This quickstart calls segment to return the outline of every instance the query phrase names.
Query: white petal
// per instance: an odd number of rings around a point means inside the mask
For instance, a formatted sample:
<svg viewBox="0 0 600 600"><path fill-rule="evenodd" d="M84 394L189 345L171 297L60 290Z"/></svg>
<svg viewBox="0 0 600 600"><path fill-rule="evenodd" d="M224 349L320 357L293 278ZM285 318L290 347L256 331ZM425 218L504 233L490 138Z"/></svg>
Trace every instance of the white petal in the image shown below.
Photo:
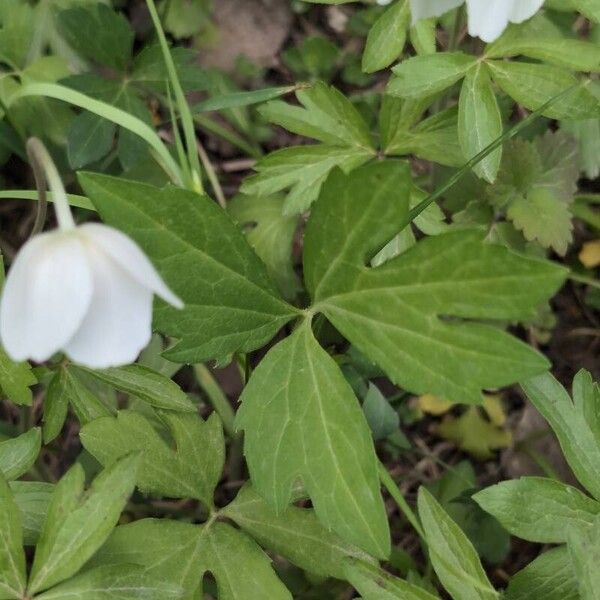
<svg viewBox="0 0 600 600"><path fill-rule="evenodd" d="M449 11L463 4L464 0L410 0L411 11L413 22L413 24L422 19L440 16Z"/></svg>
<svg viewBox="0 0 600 600"><path fill-rule="evenodd" d="M520 23L532 17L542 6L545 0L513 0L509 18L512 23Z"/></svg>
<svg viewBox="0 0 600 600"><path fill-rule="evenodd" d="M114 260L95 247L87 247L87 254L92 268L94 289L89 311L79 329L65 347L66 354L76 362L92 368L105 368L133 363L141 350L149 343L151 336L152 306L153 292L139 283Z"/></svg>
<svg viewBox="0 0 600 600"><path fill-rule="evenodd" d="M90 305L92 293L92 276L83 245L76 233L56 231L39 235L27 242L17 256L8 274L3 293L0 311L0 333L5 349L14 360L32 359L41 362L48 359L66 343L78 329Z"/></svg>
<svg viewBox="0 0 600 600"><path fill-rule="evenodd" d="M77 228L84 235L86 239L90 240L115 261L125 270L141 285L147 288L159 296L166 302L177 308L183 308L183 302L169 289L148 258L135 242L118 230L99 223L89 223Z"/></svg>
<svg viewBox="0 0 600 600"><path fill-rule="evenodd" d="M469 34L474 37L479 37L484 41L489 43L497 39L502 33L508 25L510 12L513 6L513 0L466 0L469 14Z"/></svg>

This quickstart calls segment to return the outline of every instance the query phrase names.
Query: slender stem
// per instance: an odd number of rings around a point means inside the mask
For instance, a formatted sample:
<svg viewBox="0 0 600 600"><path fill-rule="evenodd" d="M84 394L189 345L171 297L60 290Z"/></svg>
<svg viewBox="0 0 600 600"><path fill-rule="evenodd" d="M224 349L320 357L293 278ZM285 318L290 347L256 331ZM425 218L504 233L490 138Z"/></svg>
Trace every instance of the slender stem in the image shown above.
<svg viewBox="0 0 600 600"><path fill-rule="evenodd" d="M38 199L36 218L30 235L32 237L40 233L43 229L47 214L48 201L46 177L42 168L30 146L27 145L28 158L33 171L37 189Z"/></svg>
<svg viewBox="0 0 600 600"><path fill-rule="evenodd" d="M457 183L479 163L501 146L507 141L513 138L530 125L547 110L557 102L580 87L589 83L588 81L571 86L549 100L523 120L507 131L495 140L483 150L472 158L460 169L442 186L435 191L415 207L409 212L407 225L413 221L434 202L442 196Z"/></svg>
<svg viewBox="0 0 600 600"><path fill-rule="evenodd" d="M235 412L229 401L218 384L208 368L203 364L197 364L193 367L198 382L201 387L208 397L214 408L221 418L225 429L229 435L234 436L236 435L235 427L234 423L235 419Z"/></svg>
<svg viewBox="0 0 600 600"><path fill-rule="evenodd" d="M426 538L425 533L416 515L404 498L401 491L383 464L379 461L379 473L380 481L387 490L394 500L406 518L415 530L423 542L426 543Z"/></svg>
<svg viewBox="0 0 600 600"><path fill-rule="evenodd" d="M600 289L600 280L589 277L571 272L568 277L573 281L587 285L588 285L597 289Z"/></svg>
<svg viewBox="0 0 600 600"><path fill-rule="evenodd" d="M219 204L223 209L227 209L226 199L215 170L201 142L198 139L197 144L198 152L202 163L215 195Z"/></svg>
<svg viewBox="0 0 600 600"><path fill-rule="evenodd" d="M37 173L43 172L53 196L55 212L57 217L59 228L65 231L75 228L75 223L71 212L68 198L59 173L49 153L41 141L36 138L30 138L27 142L26 146L28 155L32 163L34 171L37 180Z"/></svg>

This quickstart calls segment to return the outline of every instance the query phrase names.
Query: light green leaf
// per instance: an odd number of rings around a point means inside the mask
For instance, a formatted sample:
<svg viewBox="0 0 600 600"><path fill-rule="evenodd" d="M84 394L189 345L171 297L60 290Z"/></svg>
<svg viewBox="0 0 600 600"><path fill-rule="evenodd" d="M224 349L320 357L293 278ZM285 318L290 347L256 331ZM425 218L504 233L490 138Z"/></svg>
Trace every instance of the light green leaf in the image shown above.
<svg viewBox="0 0 600 600"><path fill-rule="evenodd" d="M140 565L151 576L182 587L186 598L192 598L204 574L210 571L217 583L219 600L244 600L259 598L274 600L292 600L290 594L274 573L269 559L252 539L227 524L218 522L200 526L167 520L145 519L116 529L108 541L92 561L93 566L110 564L119 565L125 562Z"/></svg>
<svg viewBox="0 0 600 600"><path fill-rule="evenodd" d="M600 573L598 566L600 559L600 517L597 515L591 526L584 530L578 528L568 531L568 550L580 593L581 600L596 600L598 597L598 591L600 588Z"/></svg>
<svg viewBox="0 0 600 600"><path fill-rule="evenodd" d="M478 58L459 52L446 52L427 55L415 56L402 62L393 69L394 75L386 89L389 94L407 98L415 99L433 95L448 88L464 77L469 69L476 64Z"/></svg>
<svg viewBox="0 0 600 600"><path fill-rule="evenodd" d="M261 362L243 392L236 425L245 431L245 451L253 483L258 491L280 513L290 504L294 482L301 478L321 521L344 539L378 557L386 557L389 552L389 529L379 486L376 457L368 425L352 390L333 360L319 345L312 334L310 320L306 320L292 335L274 347Z"/></svg>
<svg viewBox="0 0 600 600"><path fill-rule="evenodd" d="M181 596L181 589L174 584L163 581L159 578L146 573L144 569L135 565L123 564L102 566L84 572L35 597L40 600L64 600L68 598L74 600L140 600L179 600Z"/></svg>
<svg viewBox="0 0 600 600"><path fill-rule="evenodd" d="M295 93L302 107L294 106L281 101L272 101L260 108L260 113L268 120L300 135L316 139L328 145L355 147L375 154L371 137L368 126L359 112L345 96L335 88L318 81L314 86L307 89L300 89Z"/></svg>
<svg viewBox="0 0 600 600"><path fill-rule="evenodd" d="M570 72L550 65L512 61L489 61L486 63L490 69L494 80L500 88L520 104L531 110L536 110L542 107L548 101L564 92L578 83L576 76ZM572 92L564 96L552 104L542 115L552 119L570 119L575 120L592 118L600 116L600 101L593 95L588 86L582 85L574 88Z"/></svg>
<svg viewBox="0 0 600 600"><path fill-rule="evenodd" d="M502 482L477 493L472 497L484 510L496 517L508 531L514 535L532 542L545 543L566 543L571 528L582 531L594 524L596 515L600 513L600 504L573 487L554 480L537 477L521 477L520 479Z"/></svg>
<svg viewBox="0 0 600 600"><path fill-rule="evenodd" d="M72 121L68 133L67 148L69 163L73 169L78 169L103 158L110 150L113 144L116 128L114 123L88 112L83 112Z"/></svg>
<svg viewBox="0 0 600 600"><path fill-rule="evenodd" d="M368 35L365 49L362 59L362 68L365 73L372 73L387 67L400 56L404 48L407 30L410 23L410 9L407 0L399 0L390 6L377 20L371 28Z"/></svg>
<svg viewBox="0 0 600 600"><path fill-rule="evenodd" d="M0 598L22 598L25 589L26 575L25 555L23 549L23 539L21 519L21 515L12 493L5 479L0 474L0 501L1 505L0 516Z"/></svg>
<svg viewBox="0 0 600 600"><path fill-rule="evenodd" d="M56 486L48 511L46 520L36 550L28 585L28 592L33 595L45 590L73 576L99 548L109 536L134 488L139 459L138 455L130 455L118 461L97 476L87 494L83 495L83 469L77 464L69 471Z"/></svg>
<svg viewBox="0 0 600 600"><path fill-rule="evenodd" d="M192 114L205 112L218 111L227 109L238 108L258 104L281 97L295 91L295 86L284 86L267 88L257 90L227 93L214 96L197 104L192 107Z"/></svg>
<svg viewBox="0 0 600 600"><path fill-rule="evenodd" d="M466 159L470 159L478 154L503 134L502 116L491 83L489 70L484 63L479 63L468 71L460 93L458 133L462 150ZM502 149L499 148L477 164L473 169L477 176L491 183L495 180L501 163Z"/></svg>
<svg viewBox="0 0 600 600"><path fill-rule="evenodd" d="M557 436L564 455L571 468L578 479L596 499L600 499L600 431L587 419L594 409L589 406L589 398L594 398L594 394L586 394L582 392L593 385L589 373L582 370L577 375L574 381L574 402L564 388L549 372L520 383L530 400L549 423Z"/></svg>
<svg viewBox="0 0 600 600"><path fill-rule="evenodd" d="M577 583L566 546L562 546L544 552L515 575L511 579L504 597L505 600L530 600L540 598L547 600L581 600L577 587Z"/></svg>
<svg viewBox="0 0 600 600"><path fill-rule="evenodd" d="M376 566L357 560L346 560L345 567L346 578L361 595L364 600L434 600L438 598L425 590L403 580L392 576Z"/></svg>
<svg viewBox="0 0 600 600"><path fill-rule="evenodd" d="M392 407L387 399L375 385L370 382L368 390L363 402L363 411L370 427L375 440L379 440L384 439L398 430L400 419L396 410Z"/></svg>
<svg viewBox="0 0 600 600"><path fill-rule="evenodd" d="M573 0L576 7L580 11L591 19L597 22L600 22L600 2L597 0Z"/></svg>
<svg viewBox="0 0 600 600"><path fill-rule="evenodd" d="M343 562L347 557L369 558L357 547L343 541L340 537L321 524L313 510L290 506L278 513L248 484L242 488L233 502L223 509L223 515L229 517L240 527L263 546L283 556L299 567L313 574L325 577L345 578Z"/></svg>
<svg viewBox="0 0 600 600"><path fill-rule="evenodd" d="M27 472L32 467L36 460L40 451L41 445L41 433L40 429L36 427L31 429L25 433L13 438L0 443L0 470L5 480L10 481L16 479Z"/></svg>
<svg viewBox="0 0 600 600"><path fill-rule="evenodd" d="M196 412L196 408L191 401L178 385L169 378L149 368L138 364L99 370L95 370L82 367L71 367L74 371L80 370L99 380L119 390L137 398L158 409L188 412Z"/></svg>
<svg viewBox="0 0 600 600"><path fill-rule="evenodd" d="M25 67L28 61L35 28L35 20L32 6L19 0L4 0L0 5L0 57L19 67Z"/></svg>
<svg viewBox="0 0 600 600"><path fill-rule="evenodd" d="M284 297L290 299L296 296L301 286L292 264L292 254L294 238L299 222L298 217L282 215L283 197L274 195L260 197L247 196L239 194L228 203L228 212L245 232L248 240L253 249L266 265L272 279L277 283L279 290Z"/></svg>
<svg viewBox="0 0 600 600"><path fill-rule="evenodd" d="M455 231L426 239L396 258L376 268L366 267L372 256L406 224L410 183L407 167L392 161L362 168L346 176L338 172L331 176L312 212L305 236L305 281L318 310L322 311L341 333L388 374L395 383L414 393L431 393L457 402L480 403L482 388L502 387L547 368L547 359L493 325L477 323L473 320L514 320L528 318L534 314L537 306L549 298L564 280L566 270L551 263L523 257L498 246L485 243L484 233L476 230Z"/></svg>
<svg viewBox="0 0 600 600"><path fill-rule="evenodd" d="M321 187L332 169L337 167L347 172L373 159L372 153L359 148L340 147L321 145L307 145L287 148L274 152L259 160L255 167L258 174L245 179L240 189L244 194L260 196L271 195L291 187L283 208L284 215L294 215L307 210L319 194Z"/></svg>
<svg viewBox="0 0 600 600"><path fill-rule="evenodd" d="M36 378L33 373L28 362L20 362L16 363L9 358L4 349L0 347L0 387L7 398L16 404L28 406L32 404L32 393L30 387L37 382Z"/></svg>
<svg viewBox="0 0 600 600"><path fill-rule="evenodd" d="M54 485L49 483L25 481L15 481L10 483L10 487L17 505L21 513L23 529L23 544L32 546L37 543L41 530L47 514L48 508L54 489Z"/></svg>
<svg viewBox="0 0 600 600"><path fill-rule="evenodd" d="M56 438L61 432L67 416L69 404L69 398L64 392L64 387L61 380L61 371L54 374L48 386L44 400L43 407L43 436L44 444L47 444Z"/></svg>
<svg viewBox="0 0 600 600"><path fill-rule="evenodd" d="M175 443L175 449L165 440L163 432L156 431L148 419L135 411L120 411L116 418L109 417L94 420L83 428L80 434L82 444L101 464L108 465L131 452L139 451L142 456L136 481L139 488L146 493L175 498L195 498L201 500L210 508L213 504L213 492L221 476L224 460L224 440L220 419L214 414L205 423L198 415L167 412L161 414Z"/></svg>
<svg viewBox="0 0 600 600"><path fill-rule="evenodd" d="M435 499L425 488L421 487L419 491L418 501L419 515L426 534L429 555L435 571L445 588L455 600L490 600L498 598L498 594L489 582L476 551L466 536L451 518L447 514Z"/></svg>
<svg viewBox="0 0 600 600"><path fill-rule="evenodd" d="M105 222L121 229L139 243L154 263L171 288L182 298L187 306L181 311L161 303L155 310L156 325L162 332L180 339L179 343L165 354L169 359L178 362L198 362L227 356L235 352L249 352L267 343L282 326L299 312L281 299L262 262L253 252L241 231L219 207L207 198L181 189L171 188L160 189L130 181L89 173L80 175L80 180L87 194L96 206Z"/></svg>

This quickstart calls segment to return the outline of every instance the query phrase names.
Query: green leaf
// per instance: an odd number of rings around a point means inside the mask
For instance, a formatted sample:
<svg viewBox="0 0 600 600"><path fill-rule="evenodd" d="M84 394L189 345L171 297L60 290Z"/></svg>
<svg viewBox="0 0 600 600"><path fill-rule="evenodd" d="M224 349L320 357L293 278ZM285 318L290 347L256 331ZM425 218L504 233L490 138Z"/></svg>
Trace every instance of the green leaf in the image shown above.
<svg viewBox="0 0 600 600"><path fill-rule="evenodd" d="M221 209L206 197L176 188L159 189L151 186L96 174L86 173L79 176L81 184L107 224L118 227L138 242L152 260L169 285L186 303L182 312L163 303L155 309L156 326L165 334L179 338L180 342L166 353L166 357L177 362L198 362L227 356L235 352L247 353L266 344L281 327L299 312L281 299L263 264L253 252L240 230Z"/></svg>
<svg viewBox="0 0 600 600"><path fill-rule="evenodd" d="M445 52L428 55L416 56L408 59L393 68L394 76L386 88L389 94L407 98L416 99L436 94L445 90L464 77L469 69L477 63L477 58L460 52Z"/></svg>
<svg viewBox="0 0 600 600"><path fill-rule="evenodd" d="M271 349L253 374L240 399L242 404L237 416L237 427L245 430L245 452L254 486L277 512L283 511L291 501L293 484L301 478L321 521L344 539L378 557L386 557L389 552L389 529L379 486L376 457L368 425L352 390L333 360L319 345L312 334L310 321L306 320L294 333Z"/></svg>
<svg viewBox="0 0 600 600"><path fill-rule="evenodd" d="M196 407L178 385L169 378L149 368L138 364L99 370L95 370L82 367L71 367L75 371L80 370L101 381L121 391L137 398L158 409L188 412L196 412Z"/></svg>
<svg viewBox="0 0 600 600"><path fill-rule="evenodd" d="M284 96L297 89L292 86L266 88L257 90L227 93L214 96L197 104L192 107L192 113L195 114L205 112L217 111L234 108L238 108L258 104Z"/></svg>
<svg viewBox="0 0 600 600"><path fill-rule="evenodd" d="M40 429L36 427L31 429L25 433L13 438L0 443L0 470L5 480L10 481L15 479L28 472L35 462L41 449L41 433Z"/></svg>
<svg viewBox="0 0 600 600"><path fill-rule="evenodd" d="M133 46L134 34L126 18L102 2L85 6L78 6L59 12L57 18L58 29L64 38L75 51L91 62L121 70L125 69L130 58Z"/></svg>
<svg viewBox="0 0 600 600"><path fill-rule="evenodd" d="M329 145L360 148L374 155L375 151L368 126L359 112L349 100L340 92L336 88L328 86L322 82L318 82L313 86L307 89L300 89L295 93L302 107L294 106L281 101L273 101L260 108L261 115L271 122L279 125L297 134L318 140Z"/></svg>
<svg viewBox="0 0 600 600"><path fill-rule="evenodd" d="M30 387L37 382L36 378L33 373L28 362L20 362L16 363L9 358L4 349L0 347L0 387L7 398L16 404L30 406L32 403L33 397Z"/></svg>
<svg viewBox="0 0 600 600"><path fill-rule="evenodd" d="M283 198L279 196L270 196L258 197L246 196L239 194L228 203L228 210L233 219L242 227L250 244L258 256L263 260L271 277L276 283L281 294L288 299L294 298L300 290L300 283L292 262L292 254L294 238L299 222L298 217L282 215Z"/></svg>
<svg viewBox="0 0 600 600"><path fill-rule="evenodd" d="M480 153L503 133L503 126L501 113L491 83L489 70L484 63L479 63L468 71L460 93L458 130L461 147L466 159L470 159ZM500 167L502 152L500 148L488 156L474 167L474 172L481 178L493 183Z"/></svg>
<svg viewBox="0 0 600 600"><path fill-rule="evenodd" d="M78 169L103 158L110 150L114 141L116 127L114 123L88 112L82 112L71 123L68 134L67 148L69 163L73 169Z"/></svg>
<svg viewBox="0 0 600 600"><path fill-rule="evenodd" d="M67 416L69 404L69 398L64 392L64 387L61 380L61 371L55 373L48 386L43 405L43 436L44 444L47 444L56 438L61 432Z"/></svg>
<svg viewBox="0 0 600 600"><path fill-rule="evenodd" d="M379 440L384 439L398 430L400 419L398 414L378 388L373 384L369 382L369 387L363 402L363 411L370 427L375 440Z"/></svg>
<svg viewBox="0 0 600 600"><path fill-rule="evenodd" d="M54 485L49 483L25 481L15 481L10 483L11 490L15 501L21 513L22 524L23 528L23 544L32 546L37 543L44 522L47 514L48 508L54 489Z"/></svg>
<svg viewBox="0 0 600 600"><path fill-rule="evenodd" d="M263 546L281 555L299 567L315 575L326 577L345 578L343 562L346 558L353 557L368 559L366 555L355 546L343 541L340 537L321 524L313 510L289 506L278 514L248 483L240 491L233 502L223 509L223 515L229 517L242 529Z"/></svg>
<svg viewBox="0 0 600 600"><path fill-rule="evenodd" d="M550 65L521 62L497 61L487 61L487 65L491 70L493 78L500 88L520 104L531 110L536 110L542 107L546 102L564 92L578 83L578 79L570 72ZM578 86L570 93L559 99L544 111L543 115L552 119L570 119L574 120L600 117L600 102L592 93L587 86Z"/></svg>
<svg viewBox="0 0 600 600"><path fill-rule="evenodd" d="M0 598L22 598L25 589L26 575L25 555L23 549L23 540L21 516L13 495L5 479L0 474L0 502L2 507L0 514Z"/></svg>
<svg viewBox="0 0 600 600"><path fill-rule="evenodd" d="M419 515L426 534L429 555L435 571L445 588L455 600L491 600L497 598L498 594L491 585L486 575L476 551L466 536L456 524L447 514L435 499L425 488L421 487L419 491L418 502Z"/></svg>
<svg viewBox="0 0 600 600"><path fill-rule="evenodd" d="M32 6L19 0L5 0L0 5L0 57L19 67L25 67L27 63L35 30L35 20Z"/></svg>
<svg viewBox="0 0 600 600"><path fill-rule="evenodd" d="M574 383L574 402L560 383L549 373L525 381L520 384L530 400L549 423L557 436L564 455L577 478L596 499L600 499L600 430L588 420L588 415L593 414L594 408L590 406L590 399L594 400L594 394L583 393L594 387L589 373L582 370L576 376Z"/></svg>
<svg viewBox="0 0 600 600"><path fill-rule="evenodd" d="M578 10L596 22L600 22L600 5L598 0L574 0L574 3Z"/></svg>
<svg viewBox="0 0 600 600"><path fill-rule="evenodd" d="M181 598L181 589L173 584L165 582L158 578L146 573L144 569L135 565L123 564L103 566L88 570L70 579L37 596L38 600L64 600L68 598L74 600L138 600L142 598L146 600L177 600Z"/></svg>
<svg viewBox="0 0 600 600"><path fill-rule="evenodd" d="M406 41L406 34L410 21L410 9L407 0L400 0L391 5L377 20L370 30L367 38L366 47L362 59L362 68L365 73L372 73L387 67L401 55Z"/></svg>
<svg viewBox="0 0 600 600"><path fill-rule="evenodd" d="M242 192L249 195L266 196L291 188L283 207L284 215L294 215L307 210L320 193L321 187L332 169L337 167L347 172L373 159L373 154L363 149L320 145L306 145L287 148L274 152L259 160L255 167L257 174L245 179L241 187Z"/></svg>
<svg viewBox="0 0 600 600"><path fill-rule="evenodd" d="M133 563L142 566L148 574L165 582L172 582L184 589L184 598L194 598L199 583L206 572L210 572L217 582L219 600L244 600L252 598L267 598L271 600L291 600L290 594L274 573L269 559L252 539L227 524L218 522L200 526L166 520L145 519L116 529L110 538L93 560L93 565Z"/></svg>
<svg viewBox="0 0 600 600"><path fill-rule="evenodd" d="M430 393L458 402L480 403L482 388L496 388L545 370L548 364L544 357L493 325L476 323L475 320L514 320L528 318L535 314L537 306L548 299L564 280L566 270L551 263L521 256L484 241L485 233L475 230L455 231L426 239L396 258L376 268L366 267L372 256L406 225L410 179L405 165L390 161L362 168L347 176L337 172L331 176L312 212L306 231L304 257L306 283L315 303L314 310L322 311L340 332L387 373L395 383L414 393Z"/></svg>
<svg viewBox="0 0 600 600"><path fill-rule="evenodd" d="M439 597L431 594L425 590L403 580L392 576L379 568L359 560L347 560L345 566L346 577L349 582L361 595L364 600L434 600Z"/></svg>
<svg viewBox="0 0 600 600"><path fill-rule="evenodd" d="M510 583L504 596L504 600L529 600L540 598L547 600L581 600L577 587L577 583L566 546L563 546L546 551L511 578Z"/></svg>
<svg viewBox="0 0 600 600"><path fill-rule="evenodd" d="M578 528L569 531L568 548L571 561L580 592L581 600L595 600L598 596L598 591L600 588L600 572L597 567L600 561L600 517L596 516L594 522L586 529L582 530Z"/></svg>
<svg viewBox="0 0 600 600"><path fill-rule="evenodd" d="M134 488L139 459L138 455L130 455L118 461L97 476L87 494L83 495L83 469L77 464L69 471L56 486L49 508L46 520L36 550L28 585L28 592L33 595L45 590L73 576L81 568L106 540L119 518L122 511Z"/></svg>
<svg viewBox="0 0 600 600"><path fill-rule="evenodd" d="M543 543L566 543L571 527L583 532L595 522L595 516L600 513L600 503L591 499L574 487L549 479L537 477L523 477L517 480L502 482L475 494L473 498L485 510L496 517L510 533L528 541Z"/></svg>
<svg viewBox="0 0 600 600"><path fill-rule="evenodd" d="M224 462L224 440L220 419L214 414L205 423L197 414L161 413L175 443L175 450L143 415L133 411L120 411L116 418L110 417L98 419L86 425L80 433L82 444L102 465L109 465L117 459L130 453L139 451L142 455L136 482L141 491L150 494L175 498L197 498L209 507L213 505L213 492L221 476Z"/></svg>

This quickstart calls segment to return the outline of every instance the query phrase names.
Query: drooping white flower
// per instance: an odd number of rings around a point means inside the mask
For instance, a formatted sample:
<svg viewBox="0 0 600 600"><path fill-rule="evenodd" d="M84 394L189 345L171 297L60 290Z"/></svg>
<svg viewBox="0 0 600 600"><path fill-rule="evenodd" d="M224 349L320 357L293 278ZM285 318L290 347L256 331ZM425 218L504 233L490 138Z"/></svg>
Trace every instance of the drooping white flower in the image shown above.
<svg viewBox="0 0 600 600"><path fill-rule="evenodd" d="M142 250L129 238L118 230L101 224L91 223L76 227L71 217L66 197L62 200L54 189L60 229L35 236L25 244L17 256L7 276L0 306L0 337L7 353L16 361L31 359L37 362L45 361L58 351L62 351L75 362L93 368L104 368L132 363L150 340L153 296L157 295L175 307L182 308L182 302L166 285Z"/></svg>
<svg viewBox="0 0 600 600"><path fill-rule="evenodd" d="M468 15L469 31L470 36L479 37L487 43L495 41L507 27L509 22L520 23L532 17L543 5L544 0L466 0ZM448 11L461 5L465 0L410 0L413 22L422 19L441 15Z"/></svg>

